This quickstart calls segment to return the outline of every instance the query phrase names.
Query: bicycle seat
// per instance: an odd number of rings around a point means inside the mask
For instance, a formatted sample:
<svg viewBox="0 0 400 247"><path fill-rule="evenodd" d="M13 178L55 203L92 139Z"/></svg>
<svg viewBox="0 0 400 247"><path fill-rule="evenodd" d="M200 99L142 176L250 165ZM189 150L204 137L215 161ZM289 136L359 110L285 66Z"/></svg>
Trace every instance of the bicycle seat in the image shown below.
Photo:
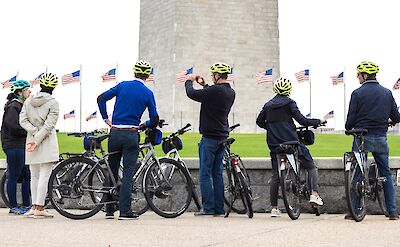
<svg viewBox="0 0 400 247"><path fill-rule="evenodd" d="M226 139L225 139L219 142L218 145L222 145L225 146L229 144L230 145L235 142L235 139L233 138L228 138Z"/></svg>
<svg viewBox="0 0 400 247"><path fill-rule="evenodd" d="M368 131L367 129L353 129L351 130L346 130L345 133L347 135L364 135L369 132Z"/></svg>

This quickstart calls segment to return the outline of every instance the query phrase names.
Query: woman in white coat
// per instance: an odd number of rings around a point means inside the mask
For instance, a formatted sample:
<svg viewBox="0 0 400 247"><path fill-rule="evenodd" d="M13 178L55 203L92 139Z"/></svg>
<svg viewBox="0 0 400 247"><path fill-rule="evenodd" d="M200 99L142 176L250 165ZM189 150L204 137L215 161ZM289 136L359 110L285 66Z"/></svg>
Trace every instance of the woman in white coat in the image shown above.
<svg viewBox="0 0 400 247"><path fill-rule="evenodd" d="M26 148L26 164L30 165L31 175L32 208L25 215L29 216L40 217L53 217L53 215L44 210L45 200L47 194L48 182L54 163L58 161L59 157L58 141L55 128L59 114L59 103L52 97L52 93L58 82L56 75L48 73L43 75L40 79L40 83L41 91L32 97L25 101L20 114L20 125L27 131Z"/></svg>

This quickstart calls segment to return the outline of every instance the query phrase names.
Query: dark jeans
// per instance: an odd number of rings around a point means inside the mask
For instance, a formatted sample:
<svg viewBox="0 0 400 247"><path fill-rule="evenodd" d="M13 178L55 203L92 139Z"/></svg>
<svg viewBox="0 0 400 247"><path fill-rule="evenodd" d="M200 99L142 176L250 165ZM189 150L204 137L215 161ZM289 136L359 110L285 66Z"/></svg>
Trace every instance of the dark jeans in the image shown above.
<svg viewBox="0 0 400 247"><path fill-rule="evenodd" d="M386 182L383 183L384 194L385 198L386 206L389 213L397 213L396 196L396 191L393 182L392 176L389 165L389 150L386 135L380 135L368 134L364 136L364 148L366 152L371 152L374 158L378 168L379 176L386 177ZM359 143L359 141L355 139L353 143L353 151L358 151L356 144L356 142Z"/></svg>
<svg viewBox="0 0 400 247"><path fill-rule="evenodd" d="M10 204L10 209L18 206L16 197L17 191L17 183L18 181L22 182L22 192L23 206L27 207L31 205L30 198L30 177L31 179L30 173L29 166L25 165L25 148L19 148L17 149L7 149L3 151L6 153L7 167L7 193Z"/></svg>
<svg viewBox="0 0 400 247"><path fill-rule="evenodd" d="M199 144L199 157L200 161L199 178L201 192L202 198L202 203L203 211L207 213L222 214L224 213L224 200L223 198L224 194L223 171L223 163L224 148L218 144L219 140L217 139L202 137L202 138Z"/></svg>
<svg viewBox="0 0 400 247"><path fill-rule="evenodd" d="M120 214L124 215L132 213L131 206L132 182L133 175L137 168L136 163L138 157L139 147L139 132L132 130L121 130L111 129L108 144L108 148L109 152L120 151L122 152L109 156L109 164L114 176L114 178L118 179L118 170L122 156L123 160L123 174L122 183L119 192L119 204ZM113 205L107 204L107 212L113 211Z"/></svg>

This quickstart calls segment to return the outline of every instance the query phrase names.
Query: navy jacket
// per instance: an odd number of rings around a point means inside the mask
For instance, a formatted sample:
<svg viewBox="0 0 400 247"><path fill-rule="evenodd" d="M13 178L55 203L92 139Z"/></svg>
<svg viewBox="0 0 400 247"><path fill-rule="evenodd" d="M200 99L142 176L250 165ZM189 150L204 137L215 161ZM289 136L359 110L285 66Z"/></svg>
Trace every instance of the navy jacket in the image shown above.
<svg viewBox="0 0 400 247"><path fill-rule="evenodd" d="M400 114L392 94L390 90L382 86L376 80L371 80L363 83L363 85L352 93L345 127L347 131L354 128L364 128L368 130L368 133L382 135L386 135L388 127L388 121L389 117L394 123L400 122Z"/></svg>
<svg viewBox="0 0 400 247"><path fill-rule="evenodd" d="M19 117L22 107L22 103L15 99L14 99L7 102L5 106L4 111L3 120L1 128L1 138L2 146L3 150L8 149L20 148L25 149L25 143L27 134L26 130L21 127L19 123Z"/></svg>

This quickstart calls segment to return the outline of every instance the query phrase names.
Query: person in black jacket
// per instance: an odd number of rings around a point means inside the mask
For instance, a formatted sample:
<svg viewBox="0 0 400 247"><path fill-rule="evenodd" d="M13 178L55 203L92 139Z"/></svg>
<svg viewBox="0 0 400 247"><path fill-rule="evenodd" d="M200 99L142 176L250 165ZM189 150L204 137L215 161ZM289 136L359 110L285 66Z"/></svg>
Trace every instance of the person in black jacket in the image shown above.
<svg viewBox="0 0 400 247"><path fill-rule="evenodd" d="M278 217L281 213L277 206L278 206L278 200L279 178L277 158L275 150L282 143L290 141L299 141L296 131L296 127L293 121L294 118L301 126L317 126L327 120L312 119L308 119L302 115L297 106L296 102L289 97L292 87L292 86L289 80L284 78L278 78L274 84L273 90L277 94L264 105L257 118L256 122L259 127L267 130L267 142L270 152L272 167L272 178L270 186L271 217ZM316 204L322 206L323 202L318 193L318 173L312 157L309 151L304 144L301 143L299 147L299 159L301 162L301 166L308 170L309 177L311 178L311 187L312 193L310 197L310 203Z"/></svg>
<svg viewBox="0 0 400 247"><path fill-rule="evenodd" d="M390 169L388 156L389 152L387 141L387 130L389 124L394 125L400 121L400 115L396 103L390 90L380 85L376 79L376 75L379 71L379 67L374 63L368 61L364 61L357 66L357 77L361 86L352 93L346 122L345 126L346 130L357 129L367 129L368 133L364 137L364 147L367 152L371 152L377 164L380 176L387 178L383 183L384 193L386 205L390 220L395 220L399 219L396 202L396 190L394 186ZM353 151L357 151L358 140L353 141ZM351 215L346 215L345 219L351 219Z"/></svg>
<svg viewBox="0 0 400 247"><path fill-rule="evenodd" d="M6 155L7 167L7 193L10 205L10 209L9 213L14 214L23 214L27 212L27 210L31 204L30 199L30 172L29 168L25 163L25 144L27 133L19 124L19 116L24 102L30 95L30 84L26 81L21 80L14 82L11 86L11 92L7 97L8 101L5 106L1 130L1 137L2 147ZM17 204L16 196L17 182L18 180L22 181L22 193L23 203L22 207Z"/></svg>
<svg viewBox="0 0 400 247"><path fill-rule="evenodd" d="M236 92L232 89L227 81L228 74L230 73L230 66L223 63L217 63L211 66L211 72L214 85L208 86L201 77L193 75L187 80L185 84L187 96L193 100L201 103L200 118L200 124L199 128L202 138L199 144L199 157L200 161L199 176L200 186L202 198L202 210L194 215L224 215L224 201L223 197L224 193L223 175L223 159L224 149L218 142L227 138L229 133L228 115L234 102ZM205 88L196 91L193 87L193 81L195 80Z"/></svg>

